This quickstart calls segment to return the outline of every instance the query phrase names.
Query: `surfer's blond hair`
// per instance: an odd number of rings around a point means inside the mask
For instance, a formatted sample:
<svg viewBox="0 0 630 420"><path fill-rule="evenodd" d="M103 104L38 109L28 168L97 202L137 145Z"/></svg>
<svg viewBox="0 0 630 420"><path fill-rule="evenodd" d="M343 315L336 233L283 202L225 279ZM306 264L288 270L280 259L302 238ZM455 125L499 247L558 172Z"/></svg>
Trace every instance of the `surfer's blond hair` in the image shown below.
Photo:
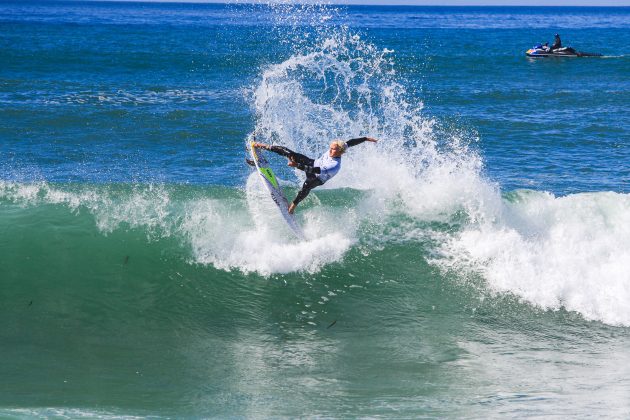
<svg viewBox="0 0 630 420"><path fill-rule="evenodd" d="M338 146L342 154L346 152L347 150L347 145L345 141L339 140L335 140L331 142L331 145L334 144Z"/></svg>

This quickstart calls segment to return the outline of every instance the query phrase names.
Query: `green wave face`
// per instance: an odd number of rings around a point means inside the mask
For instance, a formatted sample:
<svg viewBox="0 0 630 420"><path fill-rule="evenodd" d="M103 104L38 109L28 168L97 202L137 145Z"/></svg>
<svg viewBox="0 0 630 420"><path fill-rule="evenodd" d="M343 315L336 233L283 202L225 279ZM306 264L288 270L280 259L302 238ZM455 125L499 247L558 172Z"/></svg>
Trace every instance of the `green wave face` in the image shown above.
<svg viewBox="0 0 630 420"><path fill-rule="evenodd" d="M352 353L375 350L400 331L408 318L401 310L418 312L412 318L433 309L409 293L416 281L427 285L433 300L444 294L432 278L438 273L423 261L423 251L401 243L387 247L368 243L379 229L366 219L340 252L329 255L316 236L304 245L292 239L290 233L266 233L273 225L257 225L260 215L255 205L248 205L252 192L223 188L168 186L3 184L0 199L0 270L3 286L0 295L0 349L3 355L0 366L4 379L12 384L9 391L0 393L1 407L34 407L28 413L46 413L62 399L72 414L95 404L118 407L100 414L223 416L252 412L292 416L306 410L324 415L326 383L304 384L303 368L333 367L339 377L364 369ZM354 191L322 191L304 203L304 217L319 217L317 199L338 216L348 212L347 205L361 200L364 194ZM356 336L356 331L384 332L378 340L367 344ZM305 265L297 269L264 260L286 261L293 256ZM403 372L394 362L388 371L389 377ZM276 255L262 249L276 246ZM412 267L402 262L418 261ZM260 182L256 174L250 182Z"/></svg>
<svg viewBox="0 0 630 420"><path fill-rule="evenodd" d="M496 294L493 266L501 255L478 267L455 251L473 237L478 245L506 230L477 225L464 209L430 218L414 216L399 202L387 210L373 204L370 191L320 190L307 200L300 216L310 236L304 243L276 230L283 221L261 223L262 202L254 194L261 189L200 188L187 186L4 184L0 198L0 270L3 288L0 294L0 370L8 386L0 395L3 416L44 415L63 400L66 416L86 412L100 415L219 416L248 415L297 416L305 412L318 416L351 416L373 410L386 384L395 404L415 416L461 413L451 406L438 409L422 402L443 400L454 392L467 404L466 415L483 415L485 408L475 403L480 393L491 394L498 387L514 387L516 375L495 376L504 369L520 369L524 365L510 349L537 346L589 345L595 351L610 351L610 336L619 344L619 329L590 321L585 310L544 311L512 293ZM542 207L553 213L587 207L613 210L627 201L627 196L601 195L557 198L534 192L515 192L504 201L504 220L514 220L514 231L544 233L544 223L526 228L528 213ZM552 356L535 361L543 369L556 362ZM590 380L602 384L609 376L591 375ZM485 358L499 346L502 357ZM331 392L342 405L329 405ZM104 411L81 410L98 404ZM260 179L254 174L249 183L259 186ZM623 307L614 307L617 316L623 316ZM508 341L497 340L498 333L509 337ZM356 211L371 204L372 211ZM575 354L577 363L588 361Z"/></svg>

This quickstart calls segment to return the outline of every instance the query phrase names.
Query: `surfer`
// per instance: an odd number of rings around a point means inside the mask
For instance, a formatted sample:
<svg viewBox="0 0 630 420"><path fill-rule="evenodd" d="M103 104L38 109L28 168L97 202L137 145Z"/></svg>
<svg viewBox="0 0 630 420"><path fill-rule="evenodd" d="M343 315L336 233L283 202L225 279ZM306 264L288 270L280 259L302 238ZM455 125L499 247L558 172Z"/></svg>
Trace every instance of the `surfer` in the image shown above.
<svg viewBox="0 0 630 420"><path fill-rule="evenodd" d="M348 147L353 147L366 141L375 142L378 140L370 137L361 137L345 141L339 140L335 140L330 143L329 150L316 160L295 152L283 146L271 145L260 143L253 143L254 147L262 148L273 152L289 159L287 165L301 170L306 173L306 179L301 189L295 198L290 204L287 211L292 215L297 205L311 192L309 191L316 187L322 185L336 175L339 171L341 167L341 157L346 151Z"/></svg>

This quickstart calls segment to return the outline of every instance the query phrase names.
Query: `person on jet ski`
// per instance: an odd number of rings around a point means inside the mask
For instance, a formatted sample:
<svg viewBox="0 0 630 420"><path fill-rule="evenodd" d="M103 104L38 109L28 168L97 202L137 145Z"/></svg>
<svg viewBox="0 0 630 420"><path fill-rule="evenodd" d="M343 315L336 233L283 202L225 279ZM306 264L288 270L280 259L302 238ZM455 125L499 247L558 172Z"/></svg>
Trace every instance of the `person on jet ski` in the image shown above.
<svg viewBox="0 0 630 420"><path fill-rule="evenodd" d="M559 34L556 33L554 36L555 37L553 45L551 47L551 51L562 48L562 43Z"/></svg>

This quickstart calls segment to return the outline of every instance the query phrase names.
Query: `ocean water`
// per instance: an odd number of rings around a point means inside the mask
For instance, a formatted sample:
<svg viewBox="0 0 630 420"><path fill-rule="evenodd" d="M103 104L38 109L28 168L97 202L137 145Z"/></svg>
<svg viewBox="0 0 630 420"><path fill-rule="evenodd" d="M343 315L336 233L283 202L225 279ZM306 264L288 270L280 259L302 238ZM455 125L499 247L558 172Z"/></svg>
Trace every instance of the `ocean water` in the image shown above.
<svg viewBox="0 0 630 420"><path fill-rule="evenodd" d="M0 12L0 418L152 417L157 418L417 418L630 417L630 8L416 7L297 5L287 2L251 5L30 1L1 1ZM295 213L308 238L300 242L293 237L245 161L244 142L253 136L315 156L333 139L370 135L381 141L351 148L337 177L311 193ZM536 43L551 40L557 31L576 50L603 53L603 58L527 59L523 52ZM302 175L287 168L283 159L270 157L290 200L298 190Z"/></svg>

